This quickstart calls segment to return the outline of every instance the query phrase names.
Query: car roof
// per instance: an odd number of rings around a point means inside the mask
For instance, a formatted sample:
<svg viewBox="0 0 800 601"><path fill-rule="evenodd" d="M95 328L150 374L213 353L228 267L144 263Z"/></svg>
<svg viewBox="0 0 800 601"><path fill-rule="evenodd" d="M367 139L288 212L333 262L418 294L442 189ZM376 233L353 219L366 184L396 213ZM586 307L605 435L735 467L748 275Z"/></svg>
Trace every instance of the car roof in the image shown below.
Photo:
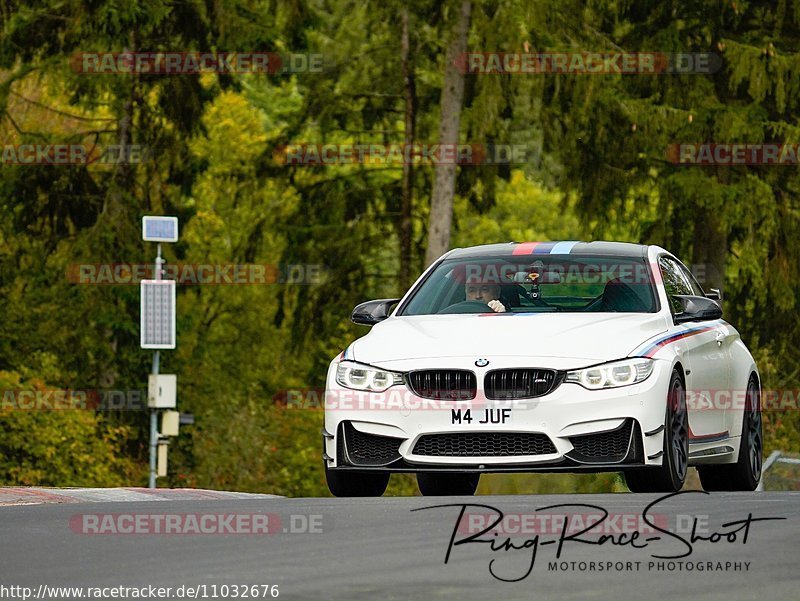
<svg viewBox="0 0 800 601"><path fill-rule="evenodd" d="M537 255L573 255L642 258L647 256L648 246L644 245L622 242L596 241L589 242L575 241L550 241L546 242L513 242L493 244L454 249L444 256L448 259L461 259L498 256Z"/></svg>

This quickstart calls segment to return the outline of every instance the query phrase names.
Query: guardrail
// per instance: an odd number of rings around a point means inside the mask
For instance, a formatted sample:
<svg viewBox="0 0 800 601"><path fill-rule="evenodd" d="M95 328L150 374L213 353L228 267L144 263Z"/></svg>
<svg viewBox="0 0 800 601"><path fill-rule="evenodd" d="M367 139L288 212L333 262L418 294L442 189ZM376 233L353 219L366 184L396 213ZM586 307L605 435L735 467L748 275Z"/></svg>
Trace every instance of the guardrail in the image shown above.
<svg viewBox="0 0 800 601"><path fill-rule="evenodd" d="M800 465L800 458L788 457L781 451L775 449L769 456L764 463L762 469L761 478L756 489L758 491L764 491L764 479L767 472L776 462L781 463Z"/></svg>

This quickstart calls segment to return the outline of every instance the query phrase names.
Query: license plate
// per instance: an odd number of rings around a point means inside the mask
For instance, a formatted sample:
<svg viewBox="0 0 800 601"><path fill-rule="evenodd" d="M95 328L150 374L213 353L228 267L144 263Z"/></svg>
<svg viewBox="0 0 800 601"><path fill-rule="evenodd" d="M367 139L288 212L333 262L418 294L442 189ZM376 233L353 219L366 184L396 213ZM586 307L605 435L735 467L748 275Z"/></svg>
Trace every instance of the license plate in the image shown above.
<svg viewBox="0 0 800 601"><path fill-rule="evenodd" d="M512 413L510 408L498 408L496 409L489 408L480 410L464 409L451 409L451 425L489 425L496 424L501 425L511 423L511 419Z"/></svg>

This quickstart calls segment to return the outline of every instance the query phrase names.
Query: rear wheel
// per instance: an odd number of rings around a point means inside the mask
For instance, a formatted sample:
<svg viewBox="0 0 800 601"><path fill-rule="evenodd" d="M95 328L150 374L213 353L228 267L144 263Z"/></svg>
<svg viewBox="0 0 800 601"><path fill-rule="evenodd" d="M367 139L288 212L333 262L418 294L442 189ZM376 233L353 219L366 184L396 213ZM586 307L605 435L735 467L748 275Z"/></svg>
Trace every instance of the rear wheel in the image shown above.
<svg viewBox="0 0 800 601"><path fill-rule="evenodd" d="M698 471L703 488L707 491L750 491L755 490L761 477L762 465L763 434L762 429L762 418L760 410L760 391L755 379L751 378L748 384L747 390L738 460L735 464L698 466Z"/></svg>
<svg viewBox="0 0 800 601"><path fill-rule="evenodd" d="M325 464L325 472L327 484L330 491L335 497L379 497L385 492L391 475L387 472L364 472L330 469Z"/></svg>
<svg viewBox="0 0 800 601"><path fill-rule="evenodd" d="M662 464L658 467L629 470L625 472L625 480L631 492L676 492L682 488L688 471L688 415L686 401L685 388L679 372L674 370L671 377L667 396Z"/></svg>
<svg viewBox="0 0 800 601"><path fill-rule="evenodd" d="M419 472L417 476L418 487L423 496L440 496L463 495L470 496L475 494L480 478L480 474L476 473L425 473Z"/></svg>

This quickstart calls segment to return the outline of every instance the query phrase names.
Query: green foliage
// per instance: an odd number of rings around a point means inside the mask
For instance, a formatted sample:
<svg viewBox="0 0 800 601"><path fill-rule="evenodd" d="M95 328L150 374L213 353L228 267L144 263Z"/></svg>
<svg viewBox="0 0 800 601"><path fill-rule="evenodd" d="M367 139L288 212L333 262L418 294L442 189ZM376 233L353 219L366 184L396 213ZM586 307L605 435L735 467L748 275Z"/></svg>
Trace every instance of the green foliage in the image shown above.
<svg viewBox="0 0 800 601"><path fill-rule="evenodd" d="M0 408L0 482L6 485L46 486L126 486L141 480L144 470L122 452L125 441L133 434L128 427L110 424L90 409L80 408L42 411L19 408L20 392L46 391L53 388L36 379L24 381L14 372L0 371L0 388L3 392Z"/></svg>
<svg viewBox="0 0 800 601"><path fill-rule="evenodd" d="M625 492L627 489L620 474L610 473L603 474L521 474L507 475L491 474L482 476L477 493L482 494L555 494L593 493L612 492Z"/></svg>
<svg viewBox="0 0 800 601"><path fill-rule="evenodd" d="M550 240L582 239L584 229L574 212L573 203L565 202L561 193L547 190L526 176L521 170L514 170L508 182L501 181L498 185L495 206L483 213L469 207L463 198L457 205L454 212L458 222L452 246L467 246L507 241Z"/></svg>
<svg viewBox="0 0 800 601"><path fill-rule="evenodd" d="M170 478L175 486L200 486L219 489L274 493L297 497L329 496L321 456L323 414L321 410L277 406L266 402L255 401L244 406L232 407L225 412L205 413L197 423L192 433L194 453L199 460L193 468L184 472L179 468ZM394 475L386 494L394 496L419 495L414 478L407 475Z"/></svg>

